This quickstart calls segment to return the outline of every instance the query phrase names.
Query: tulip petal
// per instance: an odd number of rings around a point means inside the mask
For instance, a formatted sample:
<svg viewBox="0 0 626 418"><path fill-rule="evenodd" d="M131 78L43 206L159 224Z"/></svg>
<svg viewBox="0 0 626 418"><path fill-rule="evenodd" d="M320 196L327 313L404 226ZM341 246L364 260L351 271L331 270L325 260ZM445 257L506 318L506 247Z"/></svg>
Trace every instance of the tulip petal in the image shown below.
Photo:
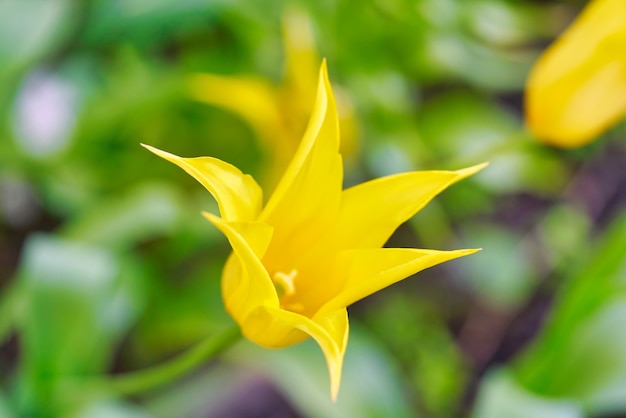
<svg viewBox="0 0 626 418"><path fill-rule="evenodd" d="M286 262L293 266L293 261L301 255L303 248L309 247L326 234L335 221L338 208L343 176L341 158L338 151L339 139L337 111L328 77L325 63L323 63L320 72L317 98L310 121L299 148L272 196L260 216L260 220L274 226L274 238L263 261L270 270L280 270L287 267L280 264Z"/></svg>
<svg viewBox="0 0 626 418"><path fill-rule="evenodd" d="M260 259L262 258L271 240L273 232L273 228L265 223L259 222L228 222L229 227L240 234L253 251L256 257ZM207 212L202 212L202 215L211 222L211 214Z"/></svg>
<svg viewBox="0 0 626 418"><path fill-rule="evenodd" d="M245 175L237 168L216 158L209 157L183 158L148 145L140 144L155 154L177 165L197 180L211 193L218 203L221 215L226 221L250 221L255 219L260 211L262 203L262 190L253 178L249 175Z"/></svg>
<svg viewBox="0 0 626 418"><path fill-rule="evenodd" d="M623 48L626 43L626 7L623 0L595 0L590 2L573 24L549 47L536 63L528 78L525 101L526 117L529 128L537 138L553 145L564 147L576 147L584 145L595 138L626 115L626 55Z"/></svg>
<svg viewBox="0 0 626 418"><path fill-rule="evenodd" d="M223 274L230 282L224 286L223 293L226 306L231 315L241 324L251 311L260 305L278 308L279 302L276 290L267 271L255 253L254 247L260 248L267 239L267 231L261 236L255 236L250 244L231 224L216 216L205 212L204 216L220 230L228 239L239 262L235 265L233 259L230 259Z"/></svg>
<svg viewBox="0 0 626 418"><path fill-rule="evenodd" d="M257 130L263 139L273 138L281 129L281 114L277 100L276 88L263 79L250 77L241 77L223 76L208 74L196 74L189 79L189 87L190 95L198 101L222 107L233 112L241 117Z"/></svg>
<svg viewBox="0 0 626 418"><path fill-rule="evenodd" d="M302 315L284 310L268 307L260 307L251 314L242 326L242 333L249 339L262 346L269 348L276 348L286 346L302 340L302 336L310 336L315 340L322 350L326 360L330 376L330 387L332 400L336 400L340 385L343 361L348 339L349 323L346 309L339 309L318 315L311 319Z"/></svg>
<svg viewBox="0 0 626 418"><path fill-rule="evenodd" d="M336 244L339 249L358 248L377 248L382 246L399 226L410 218L438 194L452 184L477 172L487 165L486 163L456 171L423 171L404 173L377 179L363 183L345 190L341 198L341 210L337 229Z"/></svg>
<svg viewBox="0 0 626 418"><path fill-rule="evenodd" d="M360 249L343 251L338 256L332 277L336 278L339 283L336 295L321 308L320 313L346 307L359 300L408 277L420 271L438 264L479 251L478 249L469 249L450 251L443 251L407 248L378 248L374 249Z"/></svg>

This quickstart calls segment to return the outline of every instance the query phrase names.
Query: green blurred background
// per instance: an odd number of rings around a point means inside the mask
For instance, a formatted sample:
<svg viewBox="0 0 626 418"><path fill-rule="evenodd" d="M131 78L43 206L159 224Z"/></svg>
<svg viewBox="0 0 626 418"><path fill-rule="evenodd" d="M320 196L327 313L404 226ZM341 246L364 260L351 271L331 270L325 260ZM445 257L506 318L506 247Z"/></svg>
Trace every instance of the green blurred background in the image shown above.
<svg viewBox="0 0 626 418"><path fill-rule="evenodd" d="M522 102L525 77L537 56L583 8L584 1L426 0L285 2L241 0L1 0L0 5L0 417L437 417L520 418L619 417L626 412L626 175L626 130L622 124L588 147L566 152L539 144L524 129ZM327 371L319 348L312 342L273 352L244 341L210 364L169 385L130 398L66 387L63 379L139 370L165 361L196 342L232 324L222 305L218 278L230 246L200 215L200 210L218 211L210 195L186 174L138 146L141 141L184 156L215 155L262 180L273 168L272 150L253 127L235 113L191 99L188 78L195 73L261 77L280 87L285 71L284 16L294 9L311 22L318 56L327 58L332 83L353 104L356 145L347 157L346 185L395 172L424 169L455 169L489 160L490 167L446 191L393 236L389 245L444 249L483 247L483 252L421 273L350 307L351 333L339 402L329 402Z"/></svg>

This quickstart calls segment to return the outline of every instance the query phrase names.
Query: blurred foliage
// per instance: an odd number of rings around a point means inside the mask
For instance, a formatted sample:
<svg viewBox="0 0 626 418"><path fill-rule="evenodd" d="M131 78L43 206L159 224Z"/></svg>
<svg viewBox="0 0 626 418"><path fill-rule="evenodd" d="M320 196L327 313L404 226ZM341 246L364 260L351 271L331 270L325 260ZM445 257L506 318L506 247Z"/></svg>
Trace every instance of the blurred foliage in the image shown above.
<svg viewBox="0 0 626 418"><path fill-rule="evenodd" d="M218 276L229 250L226 240L199 215L201 210L217 211L215 201L191 179L140 148L140 141L186 156L211 155L229 162L260 179L273 169L271 154L252 126L228 110L194 101L188 90L188 78L197 73L256 76L279 86L285 66L281 23L288 6L273 1L227 0L5 0L0 3L0 379L0 417L202 417L272 415L284 410L285 416L452 417L579 417L626 413L626 341L621 330L625 320L626 236L626 129L620 125L586 148L563 152L535 142L524 127L521 105L525 76L538 54L579 13L584 1L428 0L289 2L311 19L319 56L327 58L333 84L341 85L354 106L359 145L346 170L346 185L377 176L417 169L454 169L488 160L492 164L477 176L449 189L397 232L389 245L446 249L482 246L482 253L420 274L351 307L354 328L346 357L346 373L337 405L328 401L326 368L316 346L308 343L274 353L242 342L219 361L168 387L127 400L109 393L68 390L63 379L116 374L160 363L231 322L222 306Z"/></svg>

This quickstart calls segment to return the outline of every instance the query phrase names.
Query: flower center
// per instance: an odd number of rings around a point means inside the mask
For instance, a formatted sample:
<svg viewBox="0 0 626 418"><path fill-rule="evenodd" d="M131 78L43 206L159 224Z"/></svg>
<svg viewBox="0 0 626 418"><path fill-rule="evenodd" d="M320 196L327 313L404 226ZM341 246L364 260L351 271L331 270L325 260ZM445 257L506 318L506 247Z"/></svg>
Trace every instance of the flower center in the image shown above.
<svg viewBox="0 0 626 418"><path fill-rule="evenodd" d="M298 275L298 271L296 269L292 269L288 274L280 271L272 274L272 280L274 283L283 309L295 312L300 312L304 310L304 306L301 302L297 301L296 295L295 280Z"/></svg>
<svg viewBox="0 0 626 418"><path fill-rule="evenodd" d="M280 297L293 295L295 292L295 286L294 281L298 274L297 270L293 269L288 273L280 272L274 273L272 277L274 283L277 287L277 290Z"/></svg>

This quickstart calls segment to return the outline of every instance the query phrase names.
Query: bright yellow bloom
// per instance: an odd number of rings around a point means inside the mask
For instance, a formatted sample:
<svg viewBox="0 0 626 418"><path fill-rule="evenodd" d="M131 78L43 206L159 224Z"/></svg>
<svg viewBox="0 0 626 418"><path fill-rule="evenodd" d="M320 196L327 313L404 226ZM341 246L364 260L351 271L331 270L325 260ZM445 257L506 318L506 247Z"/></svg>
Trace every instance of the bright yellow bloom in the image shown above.
<svg viewBox="0 0 626 418"><path fill-rule="evenodd" d="M190 79L190 95L199 101L228 109L249 123L257 133L267 151L271 161L266 183L274 185L295 153L302 135L307 125L316 94L315 88L320 59L316 53L311 22L305 14L292 10L284 18L283 33L285 56L285 74L282 84L278 86L263 78L251 76L224 76L209 74L197 74ZM344 155L353 153L356 148L356 128L352 106L346 95L340 95L339 100L341 129L343 134L342 149Z"/></svg>
<svg viewBox="0 0 626 418"><path fill-rule="evenodd" d="M261 189L251 176L220 160L208 157L184 158L147 146L149 150L181 167L209 190L218 202L221 218L209 213L203 215L228 237L233 249L222 274L222 290L226 308L240 326L244 335L259 345L270 348L286 347L312 336L322 349L329 367L332 398L337 396L348 333L347 306L379 290L433 265L472 253L477 250L440 251L403 248L381 248L397 227L406 221L449 185L480 170L484 164L457 171L428 171L404 173L381 178L342 190L343 169L339 146L338 116L324 62L320 71L317 96L310 121L300 145L271 198L263 208Z"/></svg>
<svg viewBox="0 0 626 418"><path fill-rule="evenodd" d="M537 138L553 145L570 148L587 144L626 115L626 2L622 0L592 0L577 19L543 55L536 64L528 79L526 95L526 115L528 126Z"/></svg>

